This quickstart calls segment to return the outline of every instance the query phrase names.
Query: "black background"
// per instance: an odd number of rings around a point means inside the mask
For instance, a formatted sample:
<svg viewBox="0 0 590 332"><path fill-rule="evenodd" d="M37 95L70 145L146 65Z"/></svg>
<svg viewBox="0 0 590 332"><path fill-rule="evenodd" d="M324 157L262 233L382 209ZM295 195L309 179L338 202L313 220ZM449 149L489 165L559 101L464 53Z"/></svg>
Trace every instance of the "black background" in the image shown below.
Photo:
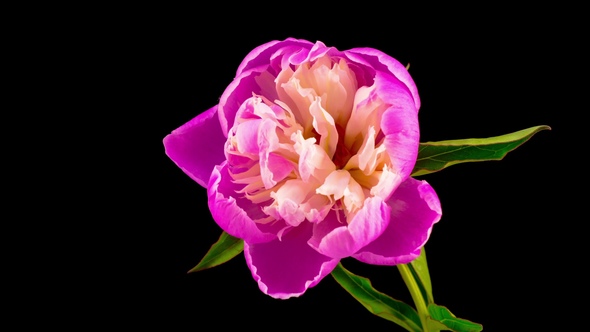
<svg viewBox="0 0 590 332"><path fill-rule="evenodd" d="M262 11L255 5L238 8L228 4L209 4L202 8L140 7L103 9L104 15L81 15L63 29L72 35L83 76L93 82L82 89L93 96L77 106L90 109L100 127L95 138L87 143L101 153L82 164L81 186L94 193L81 201L84 208L74 245L66 249L73 257L81 245L92 249L70 265L79 272L59 278L73 293L71 301L81 326L105 325L137 329L151 327L166 331L229 329L273 330L359 327L363 329L401 331L397 325L370 314L329 276L298 299L277 300L263 294L253 280L242 256L210 270L187 274L222 233L206 207L206 190L190 179L165 155L162 140L166 135L201 112L216 104L244 56L253 48L268 41L292 37L322 42L341 50L365 46L381 50L409 66L423 102L420 111L421 142L495 136L538 125L550 125L552 130L538 133L503 160L458 165L423 177L437 190L444 214L426 245L435 301L451 310L456 316L483 324L485 331L526 331L565 323L571 308L565 294L574 292L575 281L562 278L574 250L570 217L564 216L563 196L569 196L563 176L570 142L565 140L565 114L572 111L568 102L574 90L569 77L578 75L572 63L579 29L566 13L552 13L550 9L517 11L500 8L444 8L444 16L436 10L389 8L350 8L339 13L336 7L313 11L312 7ZM370 278L375 288L412 305L411 299L395 267L375 267L345 259L341 263L354 273ZM98 166L99 172L86 172L88 166ZM63 312L51 319L70 319ZM83 32L74 32L79 23L85 27Z"/></svg>

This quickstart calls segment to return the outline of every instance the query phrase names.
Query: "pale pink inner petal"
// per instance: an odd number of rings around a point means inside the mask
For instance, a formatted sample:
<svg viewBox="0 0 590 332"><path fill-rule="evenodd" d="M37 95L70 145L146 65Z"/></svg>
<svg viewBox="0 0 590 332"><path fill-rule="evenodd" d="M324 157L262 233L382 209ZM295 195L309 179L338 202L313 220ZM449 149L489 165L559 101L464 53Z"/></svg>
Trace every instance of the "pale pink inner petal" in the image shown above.
<svg viewBox="0 0 590 332"><path fill-rule="evenodd" d="M272 183L276 183L280 182L285 179L292 174L296 166L294 162L290 160L278 153L272 152L268 154L266 161L267 163L267 169L270 174L272 174Z"/></svg>
<svg viewBox="0 0 590 332"><path fill-rule="evenodd" d="M327 154L326 151L316 144L316 139L312 138L304 139L301 132L299 131L291 136L294 143L293 148L299 155L299 174L302 179L307 182L314 182L321 183L336 167Z"/></svg>
<svg viewBox="0 0 590 332"><path fill-rule="evenodd" d="M255 118L255 120L243 122L234 127L236 128L235 132L236 146L239 147L238 153L242 155L256 155L259 153L259 149L257 137L259 128L261 124L261 120Z"/></svg>
<svg viewBox="0 0 590 332"><path fill-rule="evenodd" d="M274 199L274 203L263 209L266 213L278 219L284 219L290 226L298 226L305 218L305 212L301 209L300 204L307 200L310 190L310 185L299 179L293 179L285 182L276 192L272 192L270 196Z"/></svg>
<svg viewBox="0 0 590 332"><path fill-rule="evenodd" d="M269 189L275 186L277 182L285 178L290 173L293 168L285 158L281 158L280 154L275 153L279 148L279 139L277 135L277 125L274 119L265 118L264 120L260 120L258 127L257 135L253 137L253 141L259 142L258 150L259 154L261 175L265 188ZM276 174L272 171L280 166L272 163L280 162L281 166L286 167L281 174ZM256 122L256 120L251 120L250 122Z"/></svg>

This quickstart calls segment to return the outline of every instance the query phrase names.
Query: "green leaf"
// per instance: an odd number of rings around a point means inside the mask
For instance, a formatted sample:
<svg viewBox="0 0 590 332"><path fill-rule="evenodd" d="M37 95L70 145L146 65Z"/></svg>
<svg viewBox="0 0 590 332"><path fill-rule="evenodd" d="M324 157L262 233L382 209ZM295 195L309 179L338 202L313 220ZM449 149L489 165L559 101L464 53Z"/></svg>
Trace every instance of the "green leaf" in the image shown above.
<svg viewBox="0 0 590 332"><path fill-rule="evenodd" d="M480 324L472 322L468 320L457 318L445 307L434 304L429 304L428 309L429 313L432 319L437 321L443 324L447 327L452 331L461 332L478 332L483 330L483 326Z"/></svg>
<svg viewBox="0 0 590 332"><path fill-rule="evenodd" d="M427 323L428 327L428 331L437 331L435 332L444 331L452 331L451 329L442 323L438 321L434 320L430 317L429 316Z"/></svg>
<svg viewBox="0 0 590 332"><path fill-rule="evenodd" d="M393 322L410 331L422 332L422 327L419 317L415 309L403 302L394 299L385 294L374 289L369 279L362 277L356 275L347 270L339 263L331 273L335 280L348 292L370 312L378 316Z"/></svg>
<svg viewBox="0 0 590 332"><path fill-rule="evenodd" d="M243 240L232 236L224 232L220 236L217 242L212 245L209 250L199 263L187 273L195 272L214 267L224 263L230 260L242 252L244 247Z"/></svg>
<svg viewBox="0 0 590 332"><path fill-rule="evenodd" d="M419 285L425 301L427 304L434 303L432 289L431 281L426 257L425 248L423 247L420 254L418 258L407 264L410 268L410 270Z"/></svg>
<svg viewBox="0 0 590 332"><path fill-rule="evenodd" d="M417 161L411 176L418 176L436 172L453 165L466 162L476 162L503 159L507 153L513 150L531 138L534 134L543 130L550 130L550 126L540 125L508 134L487 138L479 138L452 140L420 143Z"/></svg>

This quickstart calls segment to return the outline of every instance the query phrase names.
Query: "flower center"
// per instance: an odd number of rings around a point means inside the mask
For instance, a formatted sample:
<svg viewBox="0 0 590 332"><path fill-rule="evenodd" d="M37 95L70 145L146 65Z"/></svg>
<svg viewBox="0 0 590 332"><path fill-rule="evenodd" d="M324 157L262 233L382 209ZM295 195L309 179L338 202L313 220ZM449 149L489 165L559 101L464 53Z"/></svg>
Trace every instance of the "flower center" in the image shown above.
<svg viewBox="0 0 590 332"><path fill-rule="evenodd" d="M332 209L340 211L349 219L362 207L366 197L378 195L385 197L393 190L393 172L388 154L383 143L384 137L380 127L380 121L383 113L388 106L377 96L374 85L358 87L354 73L344 60L324 56L312 63L304 63L294 68L285 68L272 80L271 75L261 75L264 85L275 87L268 95L277 97L272 101L261 95L254 95L243 103L237 112L235 122L228 135L225 150L230 172L235 183L243 184L243 188L238 192L256 204L263 206L263 210L269 217L258 222L267 222L283 218L290 226L296 226L305 220L316 223L322 221Z"/></svg>
<svg viewBox="0 0 590 332"><path fill-rule="evenodd" d="M337 169L341 169L345 167L345 166L352 156L352 152L345 146L343 138L345 137L345 129L338 125L336 127L339 139L336 146L336 150L334 156L332 160L334 163Z"/></svg>

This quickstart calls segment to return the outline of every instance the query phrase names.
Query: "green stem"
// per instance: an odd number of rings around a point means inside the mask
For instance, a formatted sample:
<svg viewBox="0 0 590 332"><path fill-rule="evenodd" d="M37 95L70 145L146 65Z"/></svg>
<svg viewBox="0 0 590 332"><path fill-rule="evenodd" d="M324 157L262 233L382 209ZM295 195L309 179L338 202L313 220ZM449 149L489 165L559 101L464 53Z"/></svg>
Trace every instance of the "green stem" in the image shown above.
<svg viewBox="0 0 590 332"><path fill-rule="evenodd" d="M426 303L419 287L412 273L409 268L406 264L399 264L397 266L404 281L410 293L415 305L423 327L423 332L429 332L428 325L428 321L429 315Z"/></svg>

